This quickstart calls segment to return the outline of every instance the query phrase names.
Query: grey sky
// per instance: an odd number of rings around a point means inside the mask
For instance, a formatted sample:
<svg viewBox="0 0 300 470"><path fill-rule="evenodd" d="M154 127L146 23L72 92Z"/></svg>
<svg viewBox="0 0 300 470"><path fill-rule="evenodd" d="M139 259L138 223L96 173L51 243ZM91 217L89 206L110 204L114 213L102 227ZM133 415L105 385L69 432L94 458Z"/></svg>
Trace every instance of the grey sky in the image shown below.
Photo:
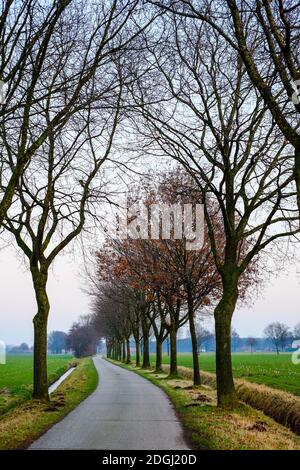
<svg viewBox="0 0 300 470"><path fill-rule="evenodd" d="M15 249L11 248L0 251L0 264L1 280L0 287L1 309L0 339L9 344L18 344L24 341L32 345L33 337L32 319L36 309L35 300L30 278L21 260L16 255ZM290 268L288 273L272 280L267 284L263 293L250 307L240 307L235 313L233 320L233 325L241 336L255 335L260 336L265 326L272 321L283 321L292 327L300 321L300 303L299 288L300 280L295 268ZM67 331L72 323L82 314L89 313L89 298L81 289L85 283L79 274L82 266L80 257L67 256L65 255L58 258L49 280L49 293L51 304L49 324L49 331L56 329Z"/></svg>
<svg viewBox="0 0 300 470"><path fill-rule="evenodd" d="M34 294L29 273L26 271L25 266L20 259L16 257L16 252L12 249L0 250L0 264L1 280L0 287L1 309L0 317L1 321L0 332L0 338L8 344L18 344L23 341L33 344L33 334L32 319L35 313L36 308ZM49 322L49 331L56 329L67 331L73 321L77 319L79 315L88 313L89 305L89 298L80 290L83 282L79 275L80 267L80 263L76 264L72 256L63 256L58 258L53 270L50 274L48 291L50 296L51 306Z"/></svg>

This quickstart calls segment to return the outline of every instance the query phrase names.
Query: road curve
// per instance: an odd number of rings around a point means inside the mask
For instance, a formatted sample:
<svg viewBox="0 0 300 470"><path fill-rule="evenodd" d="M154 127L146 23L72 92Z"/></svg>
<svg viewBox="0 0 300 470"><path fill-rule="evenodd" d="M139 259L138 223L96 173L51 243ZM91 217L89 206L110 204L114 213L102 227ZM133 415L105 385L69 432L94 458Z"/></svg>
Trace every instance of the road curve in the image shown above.
<svg viewBox="0 0 300 470"><path fill-rule="evenodd" d="M99 383L96 390L85 400L61 421L55 425L31 445L29 449L93 449L116 450L171 450L188 449L180 423L169 400L163 391L139 375L110 363L99 357L94 357L94 363L99 375Z"/></svg>

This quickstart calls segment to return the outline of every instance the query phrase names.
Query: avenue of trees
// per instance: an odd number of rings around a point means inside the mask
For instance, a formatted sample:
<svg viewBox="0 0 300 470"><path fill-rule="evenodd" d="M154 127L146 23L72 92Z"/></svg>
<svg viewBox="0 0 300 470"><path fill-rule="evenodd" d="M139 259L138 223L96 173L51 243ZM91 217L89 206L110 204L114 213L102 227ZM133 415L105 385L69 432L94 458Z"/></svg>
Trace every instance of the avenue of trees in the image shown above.
<svg viewBox="0 0 300 470"><path fill-rule="evenodd" d="M170 337L170 377L177 377L177 342L178 330L187 323L191 335L194 375L194 384L198 386L201 382L199 363L199 353L202 343L211 337L211 333L202 327L200 320L212 313L218 306L223 294L222 278L214 262L213 249L206 229L203 247L195 251L187 249L187 241L184 237L178 240L160 239L111 239L96 253L96 280L93 284L94 303L93 307L94 323L99 335L106 338L108 356L129 363L131 359L130 354L130 339L134 337L136 354L136 366L150 367L149 342L151 335L156 340L156 372L162 372L162 342ZM162 182L156 185L156 193L144 184L144 192L138 194L145 204L167 200L183 204L186 200L186 191L193 198L199 197L198 187L191 176L186 177L185 171L175 169L162 175ZM256 258L248 267L240 278L239 287L240 300L246 298L249 291L253 292L262 267ZM222 228L219 224L219 217L214 217L212 223L217 234L217 242L220 246L225 243L225 234L221 232ZM248 242L239 247L239 255L241 259L248 248ZM230 337L238 334L234 330L230 330ZM143 352L141 361L141 344Z"/></svg>
<svg viewBox="0 0 300 470"><path fill-rule="evenodd" d="M49 272L58 256L79 236L89 220L96 226L98 209L108 198L101 172L110 158L122 165L120 154L115 151L117 143L127 144L127 151L140 161L172 162L170 171L161 174L156 192L142 180L144 188L141 193L130 187L131 202L143 200L147 207L154 203L172 204L201 203L205 212L204 244L190 251L187 238L107 239L96 253L96 273L93 284L93 314L73 325L67 343L78 356L95 351L97 337L106 337L108 356L130 362L130 339L135 338L137 366L150 368L149 339L154 334L156 341L156 371L162 370L162 341L170 339L170 377L177 376L176 339L180 328L187 323L191 332L195 384L201 383L198 353L206 333L197 323L201 316L213 315L215 323L217 392L219 406L233 406L237 401L232 373L231 344L237 338L232 329L232 318L238 304L259 288L271 251L274 262L298 244L300 200L300 163L299 104L296 86L300 78L299 49L300 4L288 0L258 1L163 0L107 0L103 2L9 0L2 2L0 21L0 77L7 85L6 99L0 106L0 230L12 238L26 260L37 304L37 311L34 317L34 397L48 400L47 355L47 327L51 304L48 294ZM264 331L281 348L284 334L276 323ZM253 337L248 345L253 348Z"/></svg>

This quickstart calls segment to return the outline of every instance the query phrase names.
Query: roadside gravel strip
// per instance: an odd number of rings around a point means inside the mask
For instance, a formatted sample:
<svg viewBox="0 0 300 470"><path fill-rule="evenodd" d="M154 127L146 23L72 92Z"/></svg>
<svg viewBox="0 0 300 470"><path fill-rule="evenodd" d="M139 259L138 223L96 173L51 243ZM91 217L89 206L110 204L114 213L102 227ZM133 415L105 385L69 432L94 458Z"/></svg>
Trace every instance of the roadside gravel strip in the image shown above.
<svg viewBox="0 0 300 470"><path fill-rule="evenodd" d="M134 373L110 363L99 357L94 357L94 363L99 375L99 383L97 389L84 401L61 421L54 426L30 446L30 449L94 449L117 450L187 450L188 446L185 442L181 425L168 398L163 391L145 379Z"/></svg>

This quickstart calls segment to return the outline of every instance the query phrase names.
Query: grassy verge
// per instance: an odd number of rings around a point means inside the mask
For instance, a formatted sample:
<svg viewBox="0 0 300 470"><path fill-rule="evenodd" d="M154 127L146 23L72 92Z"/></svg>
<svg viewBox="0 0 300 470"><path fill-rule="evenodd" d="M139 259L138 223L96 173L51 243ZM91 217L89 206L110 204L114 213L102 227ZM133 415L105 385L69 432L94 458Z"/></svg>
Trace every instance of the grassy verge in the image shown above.
<svg viewBox="0 0 300 470"><path fill-rule="evenodd" d="M240 400L254 408L261 411L279 423L287 427L300 436L300 398L282 390L276 390L268 386L248 382L247 380L235 379L235 384L238 397ZM215 374L202 371L201 372L202 383L215 389L216 387L216 378ZM189 368L180 366L178 369L179 373L185 378L191 380L193 377L193 371ZM163 368L165 372L169 372L169 366L164 365Z"/></svg>
<svg viewBox="0 0 300 470"><path fill-rule="evenodd" d="M33 356L30 354L26 355L7 355L7 363L4 365L0 365L0 415L2 415L14 407L19 405L25 401L30 399L32 392L33 370ZM47 361L48 368L49 386L54 382L70 368L77 361L70 355L49 355Z"/></svg>
<svg viewBox="0 0 300 470"><path fill-rule="evenodd" d="M51 402L47 403L36 400L27 401L19 406L7 412L0 420L0 449L12 449L25 448L55 423L59 421L82 401L96 388L98 380L98 375L91 358L86 358L79 361L77 368L74 371L51 396Z"/></svg>
<svg viewBox="0 0 300 470"><path fill-rule="evenodd" d="M149 380L164 390L174 405L177 413L189 435L193 446L198 449L239 450L300 450L300 438L290 431L262 413L241 402L237 409L231 410L223 410L216 407L216 392L214 388L207 385L199 387L193 387L192 381L185 377L169 380L166 373L156 374L150 370L144 370L112 361L113 362L135 372Z"/></svg>

